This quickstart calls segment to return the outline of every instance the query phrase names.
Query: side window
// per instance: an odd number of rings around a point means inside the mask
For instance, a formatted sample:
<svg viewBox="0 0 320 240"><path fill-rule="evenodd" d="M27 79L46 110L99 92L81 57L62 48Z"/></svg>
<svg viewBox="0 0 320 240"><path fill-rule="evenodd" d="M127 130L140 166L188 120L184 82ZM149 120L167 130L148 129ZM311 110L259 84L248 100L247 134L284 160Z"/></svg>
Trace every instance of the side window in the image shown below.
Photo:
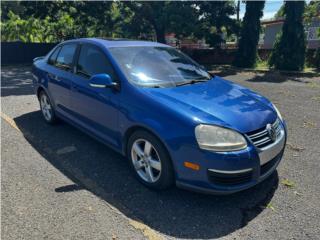
<svg viewBox="0 0 320 240"><path fill-rule="evenodd" d="M53 65L55 64L57 57L58 54L61 48L62 47L59 47L55 49L55 50L51 55L48 61L48 64Z"/></svg>
<svg viewBox="0 0 320 240"><path fill-rule="evenodd" d="M82 45L81 48L77 65L77 74L81 75L88 78L96 74L105 73L109 74L112 78L114 80L115 80L115 76L114 71L112 67L104 53L97 48L93 46L89 45Z"/></svg>
<svg viewBox="0 0 320 240"><path fill-rule="evenodd" d="M76 44L67 44L63 46L62 47L57 57L55 64L55 66L66 70L70 70L72 66L73 59L77 46Z"/></svg>

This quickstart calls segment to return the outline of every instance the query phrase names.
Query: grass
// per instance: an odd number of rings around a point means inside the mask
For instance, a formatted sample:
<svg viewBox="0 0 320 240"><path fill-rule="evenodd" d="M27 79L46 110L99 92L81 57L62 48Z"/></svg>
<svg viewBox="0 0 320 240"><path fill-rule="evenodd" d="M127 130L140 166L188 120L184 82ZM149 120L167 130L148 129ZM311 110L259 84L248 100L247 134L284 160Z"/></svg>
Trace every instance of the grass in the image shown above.
<svg viewBox="0 0 320 240"><path fill-rule="evenodd" d="M269 70L269 67L267 61L263 61L261 60L259 61L258 61L255 68L253 69L258 70Z"/></svg>
<svg viewBox="0 0 320 240"><path fill-rule="evenodd" d="M291 188L295 187L295 183L292 181L288 179L283 179L281 182L283 185L289 188Z"/></svg>
<svg viewBox="0 0 320 240"><path fill-rule="evenodd" d="M268 62L265 60L266 61L260 60L257 63L255 68L253 69L255 70L263 70L261 71L265 70L266 71L271 70L268 65ZM300 72L305 73L315 73L320 72L316 69L308 66L305 66L303 71Z"/></svg>

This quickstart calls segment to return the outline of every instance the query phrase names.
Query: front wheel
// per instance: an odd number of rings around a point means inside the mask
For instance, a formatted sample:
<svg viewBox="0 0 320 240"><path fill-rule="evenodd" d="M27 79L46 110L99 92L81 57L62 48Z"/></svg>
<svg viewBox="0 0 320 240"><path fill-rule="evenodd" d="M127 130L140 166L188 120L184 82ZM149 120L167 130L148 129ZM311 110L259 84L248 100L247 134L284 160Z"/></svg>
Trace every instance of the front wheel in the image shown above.
<svg viewBox="0 0 320 240"><path fill-rule="evenodd" d="M172 164L168 152L160 141L150 133L141 130L134 133L129 139L127 151L127 155L130 161L130 164L138 180L148 187L155 189L165 189L169 187L173 184L174 174Z"/></svg>
<svg viewBox="0 0 320 240"><path fill-rule="evenodd" d="M53 107L49 98L47 94L43 91L41 91L39 95L39 99L41 111L44 119L46 122L52 124L56 122L57 120L54 111Z"/></svg>

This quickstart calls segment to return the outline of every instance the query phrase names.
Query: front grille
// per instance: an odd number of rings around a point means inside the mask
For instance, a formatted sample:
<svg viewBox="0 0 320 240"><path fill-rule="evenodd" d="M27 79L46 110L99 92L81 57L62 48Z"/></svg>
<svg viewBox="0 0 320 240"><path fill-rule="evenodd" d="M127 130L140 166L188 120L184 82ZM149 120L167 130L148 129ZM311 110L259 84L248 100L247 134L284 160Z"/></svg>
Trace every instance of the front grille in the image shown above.
<svg viewBox="0 0 320 240"><path fill-rule="evenodd" d="M223 185L234 185L243 184L249 182L252 178L252 171L246 172L244 173L228 174L213 172L208 170L208 175L209 181L210 181L216 184Z"/></svg>
<svg viewBox="0 0 320 240"><path fill-rule="evenodd" d="M269 145L274 142L271 140L265 125L265 127L251 132L247 133L247 135L254 145L259 148L263 148ZM272 124L276 131L276 134L277 138L280 136L281 132L281 125L279 119L278 119Z"/></svg>

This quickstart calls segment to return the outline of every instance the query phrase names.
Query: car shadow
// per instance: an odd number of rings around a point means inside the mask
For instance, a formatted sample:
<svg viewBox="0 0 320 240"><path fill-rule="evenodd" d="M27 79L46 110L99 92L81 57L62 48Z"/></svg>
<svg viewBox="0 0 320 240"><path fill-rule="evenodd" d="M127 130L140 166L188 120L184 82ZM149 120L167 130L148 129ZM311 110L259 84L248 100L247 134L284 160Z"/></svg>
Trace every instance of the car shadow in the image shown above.
<svg viewBox="0 0 320 240"><path fill-rule="evenodd" d="M11 96L29 95L34 94L34 92L32 86L32 76L31 69L30 65L16 65L12 66L1 66L1 95L2 97Z"/></svg>
<svg viewBox="0 0 320 240"><path fill-rule="evenodd" d="M59 195L71 191L79 191L86 189L99 197L119 210L129 218L142 222L157 231L169 236L188 239L199 238L205 239L221 237L247 225L253 219L263 211L272 198L278 186L278 175L276 171L267 180L248 190L228 196L217 196L200 194L178 189L174 187L168 190L158 192L152 191L138 183L130 171L129 165L124 157L71 126L62 122L54 126L49 125L44 122L39 111L35 111L20 116L14 119L26 139L34 149L63 174L73 181L72 185L62 186L57 185L53 190Z"/></svg>

